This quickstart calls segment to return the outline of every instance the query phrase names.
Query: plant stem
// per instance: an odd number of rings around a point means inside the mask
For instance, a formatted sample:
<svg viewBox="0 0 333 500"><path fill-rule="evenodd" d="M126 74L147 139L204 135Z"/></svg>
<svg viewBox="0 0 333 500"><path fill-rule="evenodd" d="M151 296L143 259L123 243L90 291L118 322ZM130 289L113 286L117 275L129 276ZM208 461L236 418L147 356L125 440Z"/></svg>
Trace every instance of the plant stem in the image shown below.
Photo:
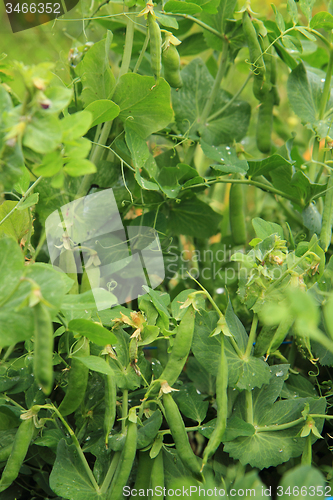
<svg viewBox="0 0 333 500"><path fill-rule="evenodd" d="M246 421L251 424L253 425L253 408L252 395L252 391L250 390L251 391L246 390L245 392L246 406Z"/></svg>
<svg viewBox="0 0 333 500"><path fill-rule="evenodd" d="M147 48L149 40L149 31L147 28L147 33L138 59L133 70L133 74L135 74L138 70L140 66Z"/></svg>
<svg viewBox="0 0 333 500"><path fill-rule="evenodd" d="M104 151L104 147L107 141L113 122L109 121L104 123L97 145L96 145L92 155L91 160L97 167L100 160ZM77 193L76 198L77 199L85 195L89 188L93 178L95 174L88 174L84 176Z"/></svg>
<svg viewBox="0 0 333 500"><path fill-rule="evenodd" d="M127 73L129 69L131 59L132 55L133 40L134 34L134 23L128 16L127 18L127 23L125 43L122 61L118 77L118 82L122 75L123 75Z"/></svg>
<svg viewBox="0 0 333 500"><path fill-rule="evenodd" d="M126 419L128 415L128 390L124 389L123 391L122 406L122 432L124 432L126 427Z"/></svg>
<svg viewBox="0 0 333 500"><path fill-rule="evenodd" d="M224 113L231 105L241 94L249 81L253 76L253 72L250 72L247 78L243 84L240 88L226 104L220 109L208 117L207 122L209 122L215 119L220 115Z"/></svg>
<svg viewBox="0 0 333 500"><path fill-rule="evenodd" d="M251 328L245 353L243 359L248 359L250 356L251 351L255 340L257 327L258 322L258 318L257 314L254 314L252 322Z"/></svg>
<svg viewBox="0 0 333 500"><path fill-rule="evenodd" d="M60 419L67 430L74 444L79 455L83 466L90 480L96 491L99 491L99 487L93 474L91 470L84 454L81 448L78 440L75 434L71 428L61 414L57 408L52 404L48 404L40 407L41 408L47 408L53 410Z"/></svg>
<svg viewBox="0 0 333 500"><path fill-rule="evenodd" d="M121 451L118 451L114 453L111 463L105 477L100 489L101 494L105 494L110 484L120 459Z"/></svg>
<svg viewBox="0 0 333 500"><path fill-rule="evenodd" d="M175 14L175 16L184 18L190 20L203 28L208 31L220 38L224 40L224 35L210 26L198 19L190 15L184 14Z"/></svg>
<svg viewBox="0 0 333 500"><path fill-rule="evenodd" d="M36 179L36 180L28 189L12 210L0 221L0 225L3 224L4 221L9 218L12 214L25 200L42 179L42 176Z"/></svg>
<svg viewBox="0 0 333 500"><path fill-rule="evenodd" d="M283 424L279 424L264 426L259 426L255 427L256 429L256 433L263 432L268 432L284 430L295 426L298 425L306 420L306 418L302 417L301 417L296 420ZM326 418L323 414L322 418Z"/></svg>
<svg viewBox="0 0 333 500"><path fill-rule="evenodd" d="M331 47L329 55L329 60L326 72L326 76L322 95L321 97L319 113L319 120L322 120L324 116L328 100L330 95L331 87L331 82L333 66L333 47Z"/></svg>
<svg viewBox="0 0 333 500"><path fill-rule="evenodd" d="M214 82L210 95L206 103L198 123L205 124L213 106L216 100L218 94L220 90L221 83L226 71L227 66L226 62L228 57L229 42L224 37L223 42L223 46L218 69Z"/></svg>
<svg viewBox="0 0 333 500"><path fill-rule="evenodd" d="M333 173L330 171L327 187L327 191L325 195L324 207L322 215L322 225L320 235L320 241L321 245L325 252L326 252L330 244L332 235L332 227L333 205Z"/></svg>
<svg viewBox="0 0 333 500"><path fill-rule="evenodd" d="M221 177L211 180L206 180L206 182L189 186L190 187L185 187L182 191L189 189L193 189L195 187L207 186L212 185L218 183L236 183L252 185L258 187L263 190L282 197L287 199L299 205L300 204L300 200L291 196L290 196L283 192L273 187L263 183L249 179L233 179L229 178L227 179Z"/></svg>
<svg viewBox="0 0 333 500"><path fill-rule="evenodd" d="M322 120L324 116L331 89L331 82L333 66L333 48L330 44L329 59L326 74L324 86L320 102L318 118L320 120ZM309 171L309 176L311 180L314 180L316 176L317 163L319 159L319 150L320 142L318 137L315 137L312 155L314 161L311 163Z"/></svg>

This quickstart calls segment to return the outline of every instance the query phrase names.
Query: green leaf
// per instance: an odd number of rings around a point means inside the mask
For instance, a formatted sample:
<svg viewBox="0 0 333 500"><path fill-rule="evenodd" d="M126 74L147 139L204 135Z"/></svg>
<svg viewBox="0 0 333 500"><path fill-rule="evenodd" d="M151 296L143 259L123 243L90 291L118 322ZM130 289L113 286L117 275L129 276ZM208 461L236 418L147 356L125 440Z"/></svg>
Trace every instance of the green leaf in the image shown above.
<svg viewBox="0 0 333 500"><path fill-rule="evenodd" d="M66 293L71 289L73 281L64 273L55 268L50 264L43 263L39 262L32 265L27 266L26 271L26 276L32 279L40 286L42 295L55 309L49 311L55 315L58 311Z"/></svg>
<svg viewBox="0 0 333 500"><path fill-rule="evenodd" d="M0 226L0 237L3 235L11 236L12 237L19 241L28 233L29 227L29 215L27 210L21 211L15 210ZM0 221L17 205L16 201L5 200L0 206Z"/></svg>
<svg viewBox="0 0 333 500"><path fill-rule="evenodd" d="M143 189L150 191L159 191L159 187L156 183L149 180L141 176L140 170L139 167L136 167L136 170L134 175L135 179L140 187Z"/></svg>
<svg viewBox="0 0 333 500"><path fill-rule="evenodd" d="M215 212L211 207L194 196L190 197L192 198L182 199L180 203L175 203L171 208L169 218L169 231L174 235L178 235L180 234L194 236L201 238L208 238L216 233L220 219L220 215Z"/></svg>
<svg viewBox="0 0 333 500"><path fill-rule="evenodd" d="M111 99L116 85L115 78L111 70L108 55L109 50L112 40L112 33L109 30L105 39L101 40L93 45L85 55L83 59L78 65L75 70L78 76L81 76L81 81L83 86L83 90L81 96L86 106L97 100L106 99Z"/></svg>
<svg viewBox="0 0 333 500"><path fill-rule="evenodd" d="M220 2L216 3L216 7L218 7L216 14L214 11L209 13L207 9L203 5L204 12L201 17L202 21L218 31L224 35L227 21L233 18L234 11L238 0L225 0ZM208 31L204 30L205 39L209 47L217 50L221 51L222 44L222 40L220 38Z"/></svg>
<svg viewBox="0 0 333 500"><path fill-rule="evenodd" d="M278 224L271 222L265 221L265 220L258 217L254 217L256 218L252 219L252 224L255 231L257 237L263 240L273 234L277 234L281 239L285 239L284 238L283 228Z"/></svg>
<svg viewBox="0 0 333 500"><path fill-rule="evenodd" d="M320 29L324 29L327 31L329 31L333 29L333 16L331 13L327 12L319 12L311 19L310 26L311 28L316 30Z"/></svg>
<svg viewBox="0 0 333 500"><path fill-rule="evenodd" d="M304 422L300 422L300 424L286 429L262 432L257 430L253 436L236 438L232 441L225 443L224 450L230 454L232 458L239 459L243 465L248 463L253 467L263 468L277 465L286 461L293 457L300 456L306 443L302 438L298 437L298 433L303 426ZM288 370L288 365L277 365L271 367L272 374L269 384L264 386L260 389L254 389L252 393L253 417L253 424L260 427L271 426L292 422L300 417L306 403L310 404L310 413L323 413L323 418L327 401L323 398L318 399L308 398L296 398L274 402L281 392L285 375ZM245 396L243 392L236 401L233 415L246 420L245 409ZM323 424L324 419L316 419L316 425L321 432ZM314 443L317 438L312 438Z"/></svg>
<svg viewBox="0 0 333 500"><path fill-rule="evenodd" d="M310 69L306 69L303 63L300 63L290 74L288 78L287 87L288 97L293 110L301 119L305 123L309 123L314 126L317 122L321 99L325 78L324 72L322 78L316 73ZM325 129L321 132L320 136L324 136L327 134L330 127L330 123L328 123ZM327 104L327 108L331 108L333 104L333 96L331 95L328 103ZM321 122L317 126L325 128Z"/></svg>
<svg viewBox="0 0 333 500"><path fill-rule="evenodd" d="M299 465L287 471L283 476L278 489L283 494L278 497L282 500L290 500L290 496L288 492L292 491L292 497L297 499L312 500L316 491L318 496L322 496L319 492L325 492L326 484L325 478L318 469L309 465ZM295 495L294 491L299 492Z"/></svg>
<svg viewBox="0 0 333 500"><path fill-rule="evenodd" d="M64 169L65 172L72 177L76 177L89 174L95 173L97 170L95 165L90 160L84 159L76 158L74 159L70 159L70 161L69 162L65 164Z"/></svg>
<svg viewBox="0 0 333 500"><path fill-rule="evenodd" d="M274 11L276 24L282 34L285 30L285 23L282 14L279 12L274 4L271 4L273 11Z"/></svg>
<svg viewBox="0 0 333 500"><path fill-rule="evenodd" d="M203 33L199 32L198 33L194 33L190 35L183 39L181 44L177 47L180 57L183 57L196 55L208 49Z"/></svg>
<svg viewBox="0 0 333 500"><path fill-rule="evenodd" d="M34 168L34 173L39 176L47 177L51 177L56 174L62 169L63 163L63 159L59 150L48 153L44 156L41 164Z"/></svg>
<svg viewBox="0 0 333 500"><path fill-rule="evenodd" d="M247 173L248 177L251 178L263 175L265 176L273 170L280 167L287 166L291 169L293 163L291 163L281 156L277 154L271 156L262 160L248 160L249 169Z"/></svg>
<svg viewBox="0 0 333 500"><path fill-rule="evenodd" d="M38 153L45 154L56 149L59 145L61 141L61 131L60 122L56 116L40 116L34 115L31 120L27 125L23 138L23 145Z"/></svg>
<svg viewBox="0 0 333 500"><path fill-rule="evenodd" d="M14 186L14 189L19 193L22 195L26 192L29 186L30 182L30 173L28 169L24 167L22 175L18 181Z"/></svg>
<svg viewBox="0 0 333 500"><path fill-rule="evenodd" d="M49 114L54 114L58 113L68 106L72 100L73 94L73 90L65 87L57 86L49 87L44 92L47 98L51 100L51 104L48 110L44 110L44 113Z"/></svg>
<svg viewBox="0 0 333 500"><path fill-rule="evenodd" d="M238 437L243 436L253 436L255 433L255 429L253 425L241 419L236 416L233 416L227 420L227 425L225 433L223 438L223 442L232 441Z"/></svg>
<svg viewBox="0 0 333 500"><path fill-rule="evenodd" d="M299 4L302 11L306 17L309 23L310 19L311 21L312 11L313 7L315 3L315 0L299 0Z"/></svg>
<svg viewBox="0 0 333 500"><path fill-rule="evenodd" d="M143 139L156 132L166 127L173 119L173 112L170 103L170 87L165 80L160 79L158 85L155 85L155 81L153 77L143 76L131 73L121 76L113 97L114 102L119 106L120 110L119 118L124 122L129 121L133 130Z"/></svg>
<svg viewBox="0 0 333 500"><path fill-rule="evenodd" d="M0 266L0 302L11 295L12 291L16 288L24 269L24 257L20 247L12 238L6 237L1 239L0 240L0 253L1 257Z"/></svg>
<svg viewBox="0 0 333 500"><path fill-rule="evenodd" d="M114 120L119 114L119 107L113 101L105 99L102 99L92 102L84 109L92 114L92 122L90 126L91 128L101 123Z"/></svg>
<svg viewBox="0 0 333 500"><path fill-rule="evenodd" d="M61 309L64 313L67 319L70 320L75 318L90 317L91 313L97 310L96 300L100 306L100 309L109 309L113 305L117 303L117 300L114 295L103 289L95 289L93 294L91 290L82 294L76 295L66 295L61 305Z"/></svg>
<svg viewBox="0 0 333 500"><path fill-rule="evenodd" d="M234 101L221 115L211 119L209 117L205 124L200 124L200 119L208 97L214 84L214 80L203 61L200 59L195 59L188 64L181 72L183 83L183 87L178 90L172 92L172 99L176 122L179 129L183 134L189 133L191 138L198 139L198 133L206 143L218 146L222 144L228 145L234 141L240 141L246 133L250 119L251 109L247 102L239 100ZM232 95L227 92L220 90L214 103L214 113L224 107L227 102L231 99Z"/></svg>
<svg viewBox="0 0 333 500"><path fill-rule="evenodd" d="M77 159L80 158L86 158L90 151L92 143L89 139L82 137L74 141L68 142L65 143L65 147L64 151L66 156Z"/></svg>
<svg viewBox="0 0 333 500"><path fill-rule="evenodd" d="M63 439L64 439L64 435L62 431L59 429L48 429L44 430L43 435L37 438L34 442L35 445L47 447L51 449L55 452L56 452L58 444L62 438Z"/></svg>
<svg viewBox="0 0 333 500"><path fill-rule="evenodd" d="M186 384L188 385L183 386L179 392L175 393L174 398L178 405L180 410L184 416L200 423L205 419L207 413L209 402L204 400L203 396L196 391L194 385L190 385Z"/></svg>
<svg viewBox="0 0 333 500"><path fill-rule="evenodd" d="M295 2L295 0L288 0L287 3L287 10L291 18L294 25L296 25L298 21L298 11L297 6Z"/></svg>
<svg viewBox="0 0 333 500"><path fill-rule="evenodd" d="M200 142L202 150L207 157L211 159L219 162L219 164L211 165L214 169L226 173L236 173L245 174L249 167L247 161L239 159L236 153L235 149L228 146L212 146L208 144L201 140Z"/></svg>
<svg viewBox="0 0 333 500"><path fill-rule="evenodd" d="M151 178L156 173L157 167L154 159L150 152L146 142L132 127L130 122L130 125L125 124L125 137L127 145L131 153L133 163L135 167L140 169L145 168Z"/></svg>
<svg viewBox="0 0 333 500"><path fill-rule="evenodd" d="M110 331L105 328L101 325L94 322L83 319L75 319L70 321L68 325L69 330L73 331L76 334L87 337L90 340L98 345L103 346L109 344L113 344L117 343L117 339L115 335Z"/></svg>
<svg viewBox="0 0 333 500"><path fill-rule="evenodd" d="M261 359L251 356L247 359L243 359L238 356L227 337L225 340L225 347L228 364L228 383L230 387L250 390L255 387L260 387L270 379L270 375L269 366ZM213 312L201 311L200 316L196 316L195 328L192 346L192 352L201 365L204 366L209 373L216 376L220 360L220 339L216 336L210 337L217 324L217 315ZM231 315L231 309L226 315L227 324L231 333L234 335L240 347L244 349L246 343L247 335L237 317L237 322Z"/></svg>
<svg viewBox="0 0 333 500"><path fill-rule="evenodd" d="M69 500L100 500L101 496L95 489L92 484L82 463L82 459L79 455L74 445L68 445L63 438L58 445L56 458L50 477L50 488L59 496ZM73 488L73 484L75 484L75 488Z"/></svg>
<svg viewBox="0 0 333 500"><path fill-rule="evenodd" d="M72 357L78 360L91 370L100 373L108 375L113 375L114 373L113 371L107 362L102 358L95 356L92 355L88 356L80 356L78 352L78 354Z"/></svg>
<svg viewBox="0 0 333 500"><path fill-rule="evenodd" d="M92 126L92 114L88 111L84 110L73 114L69 114L62 119L60 123L62 130L62 142L72 141L81 137L85 135Z"/></svg>
<svg viewBox="0 0 333 500"><path fill-rule="evenodd" d="M18 210L23 210L27 208L37 204L39 199L39 193L33 193L33 194L27 197L18 208Z"/></svg>
<svg viewBox="0 0 333 500"><path fill-rule="evenodd" d="M137 445L137 449L141 449L146 447L155 439L156 435L162 424L163 419L160 410L156 410L148 419L144 421L142 426L138 428Z"/></svg>
<svg viewBox="0 0 333 500"><path fill-rule="evenodd" d="M281 393L281 397L291 399L289 398L302 397L316 397L317 393L315 388L313 384L306 378L300 374L296 375L290 373L288 378L285 382Z"/></svg>
<svg viewBox="0 0 333 500"><path fill-rule="evenodd" d="M164 11L173 13L193 15L198 13L202 11L201 7L195 3L179 1L180 0L169 0L164 6Z"/></svg>
<svg viewBox="0 0 333 500"><path fill-rule="evenodd" d="M195 357L192 356L188 358L186 366L186 373L188 377L194 384L196 388L201 394L205 394L214 395L216 391L215 386L215 377L210 374L198 361Z"/></svg>
<svg viewBox="0 0 333 500"><path fill-rule="evenodd" d="M159 12L155 12L155 14L160 24L167 27L172 28L177 30L179 27L177 20L176 21L175 17L168 16Z"/></svg>

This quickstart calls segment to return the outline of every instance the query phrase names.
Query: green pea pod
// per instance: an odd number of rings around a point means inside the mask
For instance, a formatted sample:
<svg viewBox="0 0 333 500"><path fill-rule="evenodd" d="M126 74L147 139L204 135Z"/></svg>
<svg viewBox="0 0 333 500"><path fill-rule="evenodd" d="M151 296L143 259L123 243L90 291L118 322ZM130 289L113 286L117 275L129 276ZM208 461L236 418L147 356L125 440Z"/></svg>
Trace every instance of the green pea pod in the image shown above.
<svg viewBox="0 0 333 500"><path fill-rule="evenodd" d="M110 432L113 428L116 417L117 388L115 378L113 374L111 375L105 375L105 408L104 423L105 441L106 446L108 442L108 437Z"/></svg>
<svg viewBox="0 0 333 500"><path fill-rule="evenodd" d="M33 307L34 319L34 361L33 365L34 373L37 382L45 394L49 395L51 392L53 384L53 348L54 344L53 335L53 329L51 317L48 309L41 301Z"/></svg>
<svg viewBox="0 0 333 500"><path fill-rule="evenodd" d="M78 294L78 282L76 269L77 269L73 251L71 250L64 249L60 255L59 260L59 266L67 275L70 278L74 281L73 285L71 289L68 293L71 294Z"/></svg>
<svg viewBox="0 0 333 500"><path fill-rule="evenodd" d="M163 454L163 450L161 450L157 456L153 461L152 471L151 472L151 489L153 490L152 499L153 500L160 498L160 495L156 494L160 491L163 491L164 485L164 471Z"/></svg>
<svg viewBox="0 0 333 500"><path fill-rule="evenodd" d="M170 429L179 456L183 463L199 481L203 480L201 472L201 468L199 460L194 453L190 445L184 423L176 403L170 393L166 394L163 394L163 404L164 406L166 419Z"/></svg>
<svg viewBox="0 0 333 500"><path fill-rule="evenodd" d="M272 54L271 67L271 78L272 90L274 98L273 102L277 107L280 103L280 96L279 96L276 84L277 78L277 66L276 59Z"/></svg>
<svg viewBox="0 0 333 500"><path fill-rule="evenodd" d="M261 103L259 108L257 125L256 136L256 140L258 149L263 153L268 154L271 149L271 136L273 124L273 117L274 95L272 90L266 95L265 99Z"/></svg>
<svg viewBox="0 0 333 500"><path fill-rule="evenodd" d="M294 322L294 318L287 317L286 319L282 320L275 332L267 350L267 356L272 352L276 351L280 346L282 342L283 342Z"/></svg>
<svg viewBox="0 0 333 500"><path fill-rule="evenodd" d="M159 378L162 380L166 380L171 387L175 383L182 371L190 351L194 330L195 316L195 312L191 305L189 306L178 327L172 350L167 363L162 373Z"/></svg>
<svg viewBox="0 0 333 500"><path fill-rule="evenodd" d="M164 77L171 87L176 88L180 88L183 84L182 79L180 73L180 57L178 52L175 46L170 43L169 47L163 51L162 55L162 59L164 68Z"/></svg>
<svg viewBox="0 0 333 500"><path fill-rule="evenodd" d="M149 488L152 468L155 461L151 459L149 455L149 451L141 452L141 450L138 454L138 465L135 483L134 488L137 490L146 490Z"/></svg>
<svg viewBox="0 0 333 500"><path fill-rule="evenodd" d="M159 79L161 70L161 52L162 42L161 33L159 25L152 14L149 11L147 16L148 22L148 26L150 41L150 45L151 67L156 81Z"/></svg>
<svg viewBox="0 0 333 500"><path fill-rule="evenodd" d="M331 243L332 233L333 208L333 176L331 173L327 185L327 191L325 195L324 207L322 217L322 225L320 235L320 244L323 249L326 252Z"/></svg>
<svg viewBox="0 0 333 500"><path fill-rule="evenodd" d="M88 380L89 369L77 359L80 356L89 356L90 351L89 346L89 342L87 338L83 337L77 342L76 350L78 351L77 356L72 358L71 367L69 373L67 390L64 398L59 407L60 412L64 417L76 411L84 399Z"/></svg>
<svg viewBox="0 0 333 500"><path fill-rule="evenodd" d="M237 183L233 183L230 188L229 201L229 215L231 232L233 240L236 245L244 245L246 242L246 229L244 208L244 204L243 189L242 185Z"/></svg>
<svg viewBox="0 0 333 500"><path fill-rule="evenodd" d="M248 12L244 10L243 17L243 30L246 42L249 50L250 60L252 64L252 70L254 74L254 79L256 82L256 87L254 87L254 94L260 101L260 92L265 82L266 70L264 61L259 41L257 35L257 33L252 23Z"/></svg>
<svg viewBox="0 0 333 500"><path fill-rule="evenodd" d="M119 461L118 466L111 484L109 488L106 496L106 500L123 500L123 489L126 485L131 471L136 453L137 439L137 424L129 421L127 430L127 434L125 444Z"/></svg>
<svg viewBox="0 0 333 500"><path fill-rule="evenodd" d="M224 335L221 333L221 351L220 360L216 382L216 393L217 415L217 420L212 434L204 451L202 469L210 457L214 454L221 443L225 432L228 412L228 396L227 392L228 384L228 368L224 345Z"/></svg>
<svg viewBox="0 0 333 500"><path fill-rule="evenodd" d="M6 489L14 482L18 475L22 464L25 458L34 433L35 426L32 418L23 420L18 429L14 441L13 446L0 480L0 493Z"/></svg>

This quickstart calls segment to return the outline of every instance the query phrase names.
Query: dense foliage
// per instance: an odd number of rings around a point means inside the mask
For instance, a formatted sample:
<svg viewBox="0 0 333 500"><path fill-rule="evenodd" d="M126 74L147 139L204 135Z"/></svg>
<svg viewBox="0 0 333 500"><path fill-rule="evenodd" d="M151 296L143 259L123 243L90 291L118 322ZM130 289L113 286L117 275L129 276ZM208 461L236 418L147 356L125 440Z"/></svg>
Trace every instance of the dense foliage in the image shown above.
<svg viewBox="0 0 333 500"><path fill-rule="evenodd" d="M333 265L331 240L333 210L332 133L333 2L316 11L315 0L290 0L269 19L237 0L169 0L163 5L129 0L84 6L84 31L74 36L65 69L48 61L29 66L3 57L0 63L0 350L0 499L54 498L71 500L118 499L131 496L171 498L177 489L199 499L199 487L210 496L292 498L330 497L333 473L331 453L333 374ZM130 244L138 228L152 228L156 246L151 250L163 255L164 272L148 274L146 286L135 296L136 268L127 267L134 253L122 262L120 228L115 236L103 235L105 213L87 202L83 211L74 211L74 227L65 221L71 207L105 194L111 200L111 189ZM104 279L103 266L113 270L112 279ZM137 238L138 253L145 252ZM83 232L77 233L77 220Z"/></svg>

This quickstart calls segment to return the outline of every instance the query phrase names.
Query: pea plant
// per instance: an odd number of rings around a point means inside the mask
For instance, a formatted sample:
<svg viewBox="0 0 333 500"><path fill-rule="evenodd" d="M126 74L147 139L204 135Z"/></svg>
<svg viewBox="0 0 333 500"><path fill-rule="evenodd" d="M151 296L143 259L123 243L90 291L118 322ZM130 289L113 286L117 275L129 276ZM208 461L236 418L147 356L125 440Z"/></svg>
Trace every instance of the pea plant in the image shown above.
<svg viewBox="0 0 333 500"><path fill-rule="evenodd" d="M332 496L333 296L332 222L333 218L332 134L333 1L318 5L314 0L275 2L268 16L255 12L249 0L169 0L163 4L128 0L83 3L75 15L82 18L71 35L72 47L61 63L41 62L31 65L3 58L0 62L0 258L0 499L119 500L126 497L221 496L268 498L327 498ZM134 290L139 271L129 263L144 252L142 241L152 246L145 264L146 282L135 296ZM114 200L118 213L103 220L105 209L87 202L79 212L81 200L97 200ZM124 259L121 231L136 249ZM132 235L151 228L144 240ZM164 271L154 266L160 254ZM103 235L104 224L110 224L110 234ZM72 212L74 223L65 218Z"/></svg>

